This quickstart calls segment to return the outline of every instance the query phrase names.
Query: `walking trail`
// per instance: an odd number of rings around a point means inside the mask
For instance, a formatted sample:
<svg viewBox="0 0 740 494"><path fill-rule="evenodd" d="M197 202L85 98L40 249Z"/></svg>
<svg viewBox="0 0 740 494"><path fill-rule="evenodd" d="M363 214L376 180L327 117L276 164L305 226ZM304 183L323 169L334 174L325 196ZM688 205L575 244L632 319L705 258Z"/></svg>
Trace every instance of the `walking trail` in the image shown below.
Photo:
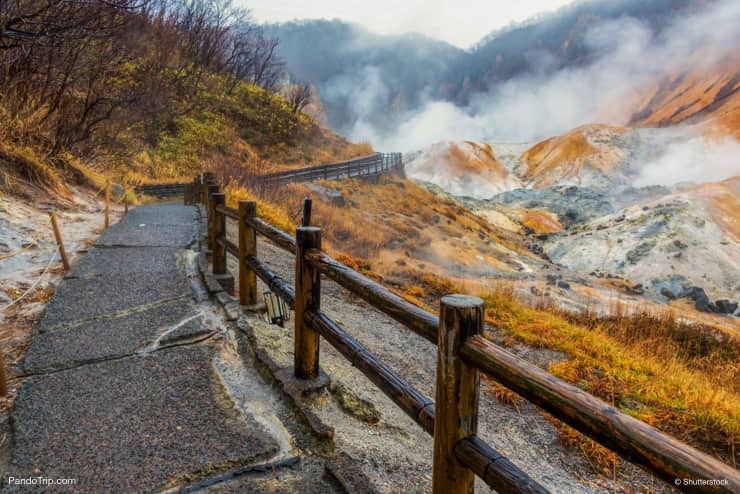
<svg viewBox="0 0 740 494"><path fill-rule="evenodd" d="M63 280L50 303L25 359L23 382L11 416L10 438L0 445L0 469L4 472L2 492L110 492L391 493L430 492L432 439L324 341L321 347L322 377L309 383L292 379L292 321L283 328L267 323L258 307L240 308L214 281L201 250L204 226L202 211L197 207L166 204L138 207L109 229ZM594 475L582 456L562 446L552 425L528 403L508 407L484 392L479 420L481 435L555 493L661 491L652 477L626 464L616 482ZM434 396L436 351L433 346L329 281L323 282L323 308L355 337L428 396ZM286 280L293 280L294 258L260 240L259 257ZM19 485L9 479L38 479L35 485ZM74 485L45 485L58 479L74 479ZM490 491L479 481L476 492ZM239 272L230 257L229 271Z"/></svg>
<svg viewBox="0 0 740 494"><path fill-rule="evenodd" d="M3 492L275 492L278 485L282 492L341 492L339 484L325 473L322 458L310 452L319 446L295 423L290 406L256 371L249 350L243 348L220 308L210 302L198 271L198 241L201 230L201 213L195 206L151 205L137 208L108 230L62 281L49 305L24 362L25 377L12 413L10 440L4 440L0 461L4 473ZM73 479L74 485L48 485L59 479ZM35 484L15 484L19 478Z"/></svg>

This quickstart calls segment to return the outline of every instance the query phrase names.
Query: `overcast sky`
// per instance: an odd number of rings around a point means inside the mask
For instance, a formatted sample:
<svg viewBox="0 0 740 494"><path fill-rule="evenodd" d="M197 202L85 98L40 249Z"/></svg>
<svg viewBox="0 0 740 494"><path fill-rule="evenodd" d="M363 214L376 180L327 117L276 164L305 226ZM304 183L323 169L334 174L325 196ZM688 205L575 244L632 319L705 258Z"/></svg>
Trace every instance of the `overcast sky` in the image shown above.
<svg viewBox="0 0 740 494"><path fill-rule="evenodd" d="M467 48L487 34L514 21L520 21L540 12L554 10L574 0L356 0L235 0L240 4L250 9L257 20L264 22L279 22L299 19L334 18L361 24L375 32L389 34L393 33L416 32L447 41L462 48Z"/></svg>

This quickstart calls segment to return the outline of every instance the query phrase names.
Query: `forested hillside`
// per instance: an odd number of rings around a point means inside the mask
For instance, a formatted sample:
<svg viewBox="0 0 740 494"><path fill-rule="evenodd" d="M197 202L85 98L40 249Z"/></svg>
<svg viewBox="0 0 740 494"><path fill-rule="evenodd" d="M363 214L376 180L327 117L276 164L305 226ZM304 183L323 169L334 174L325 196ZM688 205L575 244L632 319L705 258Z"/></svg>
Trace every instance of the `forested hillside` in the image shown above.
<svg viewBox="0 0 740 494"><path fill-rule="evenodd" d="M394 134L400 123L407 121L431 102L450 102L469 114L481 113L481 105L490 107L490 98L497 98L506 101L534 91L556 74L563 74L564 84L568 84L570 73L584 71L600 61L611 67L614 54L639 42L645 47L673 42L669 30L677 24L718 4L717 0L621 0L615 1L587 0L571 3L559 9L492 32L469 50L459 49L443 42L416 35L394 36L374 35L361 28L339 21L302 21L268 26L267 31L282 41L277 50L286 62L286 69L297 78L314 84L323 102L330 126L348 135ZM658 68L639 49L631 61L619 59L619 63L641 67L640 74L644 77L645 67ZM671 64L695 64L696 60L673 59ZM654 81L669 74L656 72L650 75ZM503 87L509 81L516 87L512 92ZM696 26L696 33L705 33L707 26ZM613 81L615 87L626 86L625 81ZM528 85L525 89L517 85L522 81ZM609 123L627 124L627 120Z"/></svg>
<svg viewBox="0 0 740 494"><path fill-rule="evenodd" d="M464 55L464 51L444 42L413 34L394 36L376 35L359 26L336 20L297 21L266 26L266 32L280 40L278 51L285 60L287 69L298 79L310 82L315 85L324 104L329 124L336 129L347 129L361 116L365 116L375 125L382 125L393 118L393 114L414 108L429 96L436 83L446 79L454 61Z"/></svg>
<svg viewBox="0 0 740 494"><path fill-rule="evenodd" d="M250 168L256 172L280 166L328 160L363 151L321 128L301 111L308 96L283 78L283 63L276 53L277 42L252 21L247 12L224 0L59 0L38 2L12 1L0 3L0 169L5 170L5 186L16 173L57 189L74 168L77 176L94 177L99 173L132 181L186 176L216 163Z"/></svg>
<svg viewBox="0 0 740 494"><path fill-rule="evenodd" d="M496 83L529 73L544 74L568 67L576 67L589 64L602 55L602 47L589 37L589 29L609 21L631 17L647 25L659 36L662 30L683 13L713 2L713 0L623 0L614 1L589 0L570 4L553 13L547 14L492 32L471 49L467 55L460 58L447 75L450 84L442 94L459 103L467 103L471 95L488 90Z"/></svg>

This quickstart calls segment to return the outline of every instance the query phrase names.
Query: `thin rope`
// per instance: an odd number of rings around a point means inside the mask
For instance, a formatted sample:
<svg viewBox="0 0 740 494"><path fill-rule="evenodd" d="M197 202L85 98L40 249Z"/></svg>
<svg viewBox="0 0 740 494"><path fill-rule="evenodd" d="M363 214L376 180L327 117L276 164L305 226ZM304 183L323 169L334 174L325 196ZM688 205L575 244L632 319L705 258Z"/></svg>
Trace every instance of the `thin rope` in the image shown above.
<svg viewBox="0 0 740 494"><path fill-rule="evenodd" d="M37 240L33 242L20 249L16 251L6 255L0 256L0 261L3 260L11 258L33 247L38 246Z"/></svg>
<svg viewBox="0 0 740 494"><path fill-rule="evenodd" d="M43 278L47 273L56 257L59 251L55 250L48 263L46 267L37 280L33 283L31 287L19 297L1 310L0 314L4 313L11 307L19 302L23 299L35 289Z"/></svg>

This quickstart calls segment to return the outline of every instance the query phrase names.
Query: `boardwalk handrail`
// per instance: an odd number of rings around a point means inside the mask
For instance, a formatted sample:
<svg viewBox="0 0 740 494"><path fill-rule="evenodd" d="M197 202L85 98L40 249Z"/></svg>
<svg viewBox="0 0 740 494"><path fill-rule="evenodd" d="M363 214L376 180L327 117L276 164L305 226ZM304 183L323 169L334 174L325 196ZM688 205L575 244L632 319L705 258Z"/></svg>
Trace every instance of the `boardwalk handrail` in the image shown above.
<svg viewBox="0 0 740 494"><path fill-rule="evenodd" d="M315 227L300 227L295 238L257 218L255 202L241 201L239 210L227 208L208 177L199 177L187 191L185 200L195 204L203 197L209 215L209 245L221 247L213 250L214 271L227 252L238 257L240 270L240 302L247 305L256 303L256 287L245 286L257 280L246 275L259 276L274 292L296 310L296 374L301 378L317 377L319 335L331 344L427 432L435 435L434 492L467 492L473 480L465 473L468 469L499 492L548 492L477 436L478 376L483 373L609 449L640 465L681 490L692 492L740 492L740 474L730 466L634 418L499 347L482 336L482 302L472 297L445 297L442 302L442 318L411 304L377 283L337 261L320 249L320 230ZM321 275L328 277L418 334L438 346L437 398L433 402L380 361L319 309ZM256 234L264 236L281 248L296 255L296 289L267 268L256 256ZM222 224L227 217L238 220L240 246L228 241ZM448 424L468 424L456 429ZM458 389L457 393L449 396L448 389ZM435 423L441 434L434 434Z"/></svg>
<svg viewBox="0 0 740 494"><path fill-rule="evenodd" d="M346 161L312 166L298 169L272 173L259 176L257 181L266 186L277 186L297 182L308 182L316 180L333 180L346 177L370 176L388 172L395 169L400 169L403 165L401 153L375 153L370 155Z"/></svg>

